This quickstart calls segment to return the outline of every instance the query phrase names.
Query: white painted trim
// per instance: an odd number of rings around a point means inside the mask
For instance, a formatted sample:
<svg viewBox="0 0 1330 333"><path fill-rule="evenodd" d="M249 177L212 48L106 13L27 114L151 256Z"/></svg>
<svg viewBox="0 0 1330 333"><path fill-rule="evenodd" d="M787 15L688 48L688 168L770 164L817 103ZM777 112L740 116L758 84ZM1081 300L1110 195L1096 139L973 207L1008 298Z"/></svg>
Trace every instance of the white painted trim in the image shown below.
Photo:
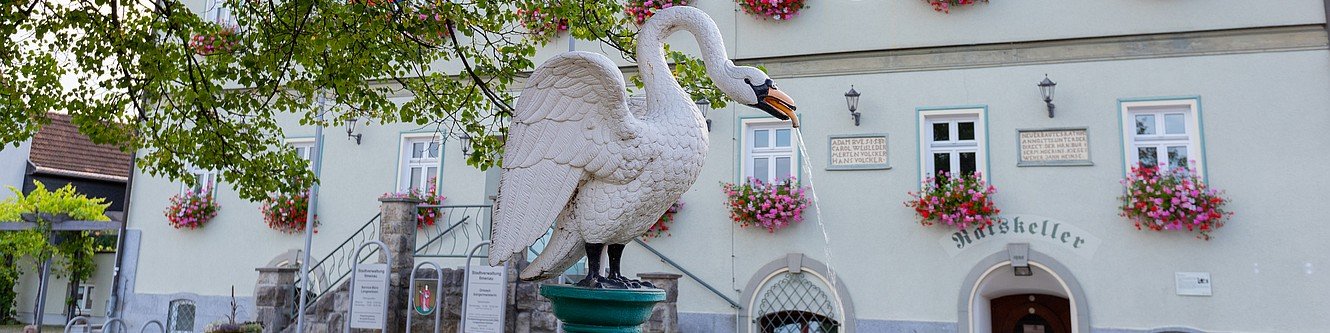
<svg viewBox="0 0 1330 333"><path fill-rule="evenodd" d="M1132 109L1143 109L1177 107L1185 107L1187 146L1188 162L1195 170L1197 176L1205 177L1206 168L1202 148L1201 135L1202 131L1199 112L1199 100L1194 98L1179 98L1175 99L1169 99L1138 101L1124 101L1120 103L1119 115L1121 123L1122 158L1128 170L1137 163L1136 149L1134 113L1148 113L1158 115L1167 113L1161 110L1138 110L1133 112ZM1155 152L1157 160L1167 160L1167 150ZM1161 132L1166 129L1159 127L1156 132ZM1164 119L1160 118L1157 122L1162 123ZM1159 142L1167 142L1170 140L1162 140Z"/></svg>
<svg viewBox="0 0 1330 333"><path fill-rule="evenodd" d="M739 167L740 182L744 181L751 175L749 161L757 154L763 157L771 158L770 165L775 166L774 158L785 157L790 158L790 176L798 180L799 174L798 152L799 138L794 129L790 128L787 122L772 118L750 118L741 120L740 126L742 139L742 143ZM762 152L754 152L755 137L750 137L750 133L762 129L772 130L768 144L774 146L775 130L790 130L790 145L788 154L782 151ZM776 172L774 167L767 170L769 178ZM771 179L764 179L766 183Z"/></svg>
<svg viewBox="0 0 1330 333"><path fill-rule="evenodd" d="M1057 281L1069 300L1069 305L1072 333L1078 332L1079 324L1079 319L1077 307L1078 300L1066 282L1056 271L1045 265L1031 260L1028 265L1040 268L1051 275ZM1005 260L989 267L971 287L968 308L968 323L967 332L976 332L976 320L974 308L976 298L980 287L989 275L1001 268L1011 266L1011 260Z"/></svg>
<svg viewBox="0 0 1330 333"><path fill-rule="evenodd" d="M409 141L424 138L432 138L438 140L439 144L439 164L436 169L436 178L442 180L443 167L442 163L444 152L444 133L431 131L432 132L411 132L401 133L399 137L398 150L396 157L396 161L395 182L394 191L399 192L403 191L402 185L404 173L403 172L408 166L406 155L410 153L407 146Z"/></svg>
<svg viewBox="0 0 1330 333"><path fill-rule="evenodd" d="M981 173L986 181L991 178L988 166L988 152L987 113L984 107L964 107L952 109L931 109L918 111L919 115L917 123L918 143L918 156L920 163L919 175L921 180L926 179L932 175L933 168L929 167L932 163L931 137L932 129L928 125L930 119L966 118L974 120L976 162L976 170Z"/></svg>

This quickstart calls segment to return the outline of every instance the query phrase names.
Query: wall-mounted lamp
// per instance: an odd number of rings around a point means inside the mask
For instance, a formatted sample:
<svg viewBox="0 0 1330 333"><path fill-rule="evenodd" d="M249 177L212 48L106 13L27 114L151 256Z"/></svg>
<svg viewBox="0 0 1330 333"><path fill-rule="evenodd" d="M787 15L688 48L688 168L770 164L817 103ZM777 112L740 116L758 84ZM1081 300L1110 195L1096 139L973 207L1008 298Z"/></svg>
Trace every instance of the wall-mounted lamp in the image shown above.
<svg viewBox="0 0 1330 333"><path fill-rule="evenodd" d="M1012 243L1008 245L1008 251L1009 259L1013 268L1013 272L1015 276L1032 276L1032 269L1029 263L1029 243Z"/></svg>
<svg viewBox="0 0 1330 333"><path fill-rule="evenodd" d="M709 114L711 103L708 99L703 98L695 101L695 103L700 111L702 112L706 123L708 133L711 131L711 127L712 121L709 117Z"/></svg>
<svg viewBox="0 0 1330 333"><path fill-rule="evenodd" d="M861 113L857 112L859 98L861 94L855 90L853 84L850 90L844 94L846 99L848 108L850 113L853 117L855 126L859 126L860 124Z"/></svg>
<svg viewBox="0 0 1330 333"><path fill-rule="evenodd" d="M352 117L346 121L344 125L349 139L354 139L358 146L361 142L362 134L355 134L355 128L360 120L359 117Z"/></svg>
<svg viewBox="0 0 1330 333"><path fill-rule="evenodd" d="M465 132L462 132L459 137L459 143L461 146L462 152L464 157L469 157L471 153L470 140L473 138Z"/></svg>
<svg viewBox="0 0 1330 333"><path fill-rule="evenodd" d="M1039 88L1044 101L1047 105L1049 118L1054 118L1055 105L1051 102L1053 101L1056 83L1050 80L1047 75L1038 85Z"/></svg>

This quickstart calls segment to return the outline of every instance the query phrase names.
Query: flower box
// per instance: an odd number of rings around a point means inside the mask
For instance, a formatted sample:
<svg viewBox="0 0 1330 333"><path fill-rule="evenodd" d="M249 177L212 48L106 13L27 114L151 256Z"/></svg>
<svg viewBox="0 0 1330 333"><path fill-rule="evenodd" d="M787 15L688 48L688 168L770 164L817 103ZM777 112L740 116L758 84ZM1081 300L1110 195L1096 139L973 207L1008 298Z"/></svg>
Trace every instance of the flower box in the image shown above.
<svg viewBox="0 0 1330 333"><path fill-rule="evenodd" d="M806 189L792 178L785 179L770 183L766 183L758 179L749 177L744 183L723 183L723 190L727 198L731 219L742 227L757 226L762 227L773 233L777 230L787 227L802 220L802 214L808 207L809 199L805 193Z"/></svg>
<svg viewBox="0 0 1330 333"><path fill-rule="evenodd" d="M1130 219L1138 230L1147 229L1155 231L1174 230L1184 230L1198 232L1197 238L1209 240L1211 232L1224 225L1225 220L1233 215L1223 207L1229 202L1221 191L1213 190L1191 171L1181 168L1166 170L1150 166L1137 166L1132 168L1127 178L1120 181L1124 186L1124 193L1121 197L1120 216Z"/></svg>
<svg viewBox="0 0 1330 333"><path fill-rule="evenodd" d="M986 184L980 173L957 175L949 175L944 172L938 177L929 177L922 184L920 192L910 192L912 199L904 203L906 206L914 209L919 217L919 223L923 225L942 224L953 226L962 231L972 226L980 230L992 225L1000 211L996 206L992 198L996 191L994 186Z"/></svg>

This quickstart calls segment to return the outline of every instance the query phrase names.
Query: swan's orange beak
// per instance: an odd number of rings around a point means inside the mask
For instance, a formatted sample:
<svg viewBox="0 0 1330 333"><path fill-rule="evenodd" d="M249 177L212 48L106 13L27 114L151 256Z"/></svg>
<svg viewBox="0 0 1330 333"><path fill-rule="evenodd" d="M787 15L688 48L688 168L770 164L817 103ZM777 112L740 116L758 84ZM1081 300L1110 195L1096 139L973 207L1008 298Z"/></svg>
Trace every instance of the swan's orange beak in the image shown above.
<svg viewBox="0 0 1330 333"><path fill-rule="evenodd" d="M799 121L795 112L796 108L795 104L792 98L780 90L768 79L763 85L753 86L759 100L757 104L749 105L755 108L762 110L775 117L782 120L790 120L794 128L799 128Z"/></svg>

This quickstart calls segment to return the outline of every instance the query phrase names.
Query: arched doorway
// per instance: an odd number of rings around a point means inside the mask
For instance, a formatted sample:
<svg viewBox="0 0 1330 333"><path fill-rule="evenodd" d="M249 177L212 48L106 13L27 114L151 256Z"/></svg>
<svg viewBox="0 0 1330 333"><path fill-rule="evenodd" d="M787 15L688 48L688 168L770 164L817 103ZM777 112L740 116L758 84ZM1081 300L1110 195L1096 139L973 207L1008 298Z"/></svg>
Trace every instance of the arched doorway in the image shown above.
<svg viewBox="0 0 1330 333"><path fill-rule="evenodd" d="M739 314L739 331L745 333L855 333L853 305L844 283L834 277L824 264L797 252L773 261L759 269L749 282L741 298L746 304Z"/></svg>
<svg viewBox="0 0 1330 333"><path fill-rule="evenodd" d="M1016 256L1028 258L1029 273L1018 274L1012 265L1011 254L1006 251L998 252L979 262L966 279L960 300L960 315L958 328L959 332L984 333L1004 333L1008 332L1025 333L1066 333L1089 332L1089 316L1085 296L1078 283L1067 269L1054 259L1033 250L1028 250L1028 254Z"/></svg>

